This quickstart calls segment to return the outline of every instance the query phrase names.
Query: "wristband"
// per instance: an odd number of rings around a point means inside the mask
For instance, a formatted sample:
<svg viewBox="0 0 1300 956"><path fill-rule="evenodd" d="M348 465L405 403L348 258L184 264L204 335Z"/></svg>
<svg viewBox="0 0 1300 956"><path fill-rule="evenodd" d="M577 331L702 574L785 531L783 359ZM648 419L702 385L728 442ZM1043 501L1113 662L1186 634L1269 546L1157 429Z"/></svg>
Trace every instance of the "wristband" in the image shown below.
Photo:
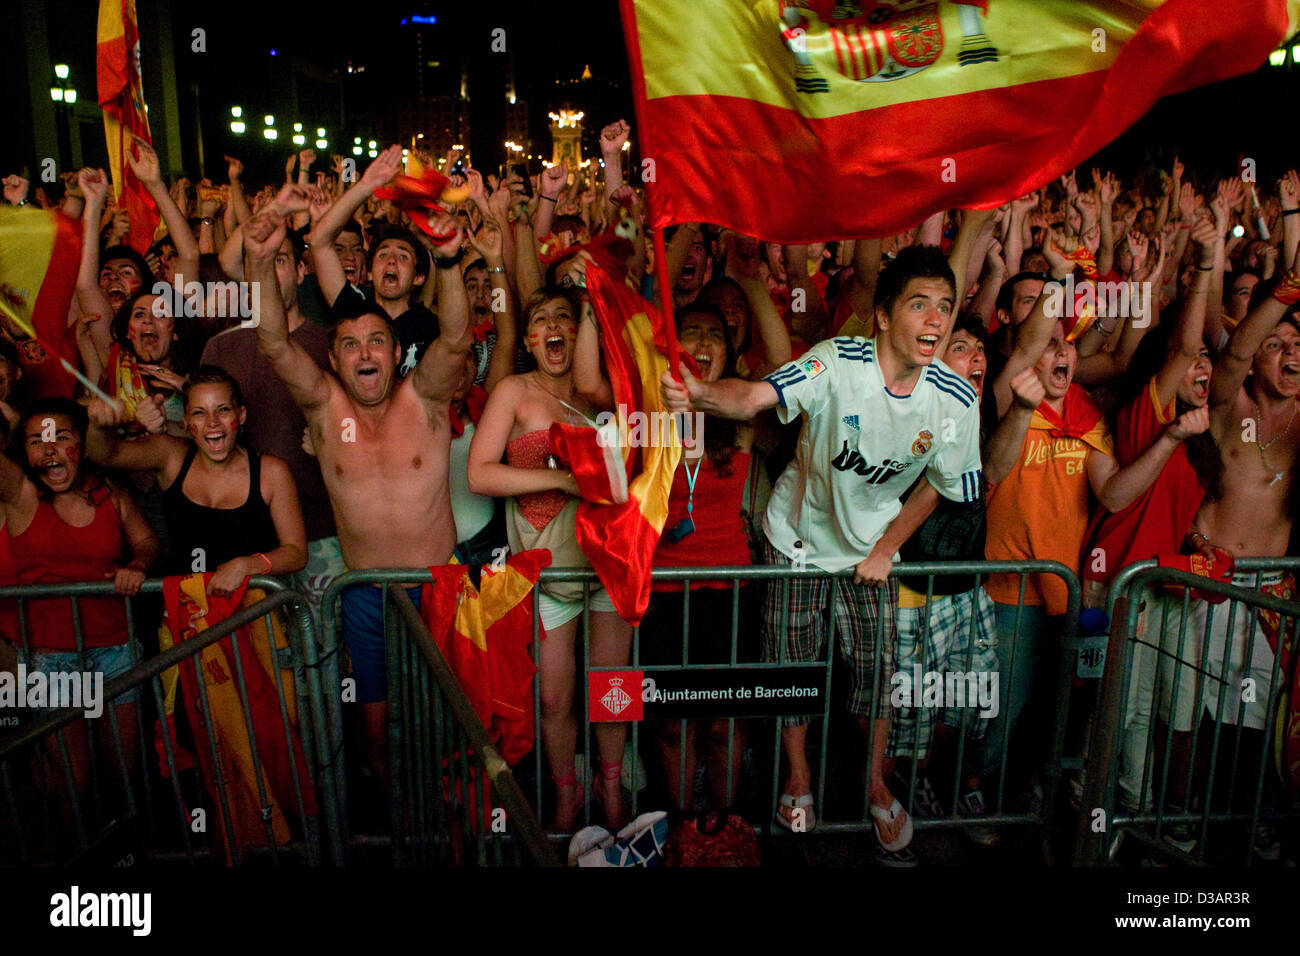
<svg viewBox="0 0 1300 956"><path fill-rule="evenodd" d="M1272 293L1272 297L1285 305L1292 305L1300 300L1300 277L1292 270L1288 270L1278 283Z"/></svg>
<svg viewBox="0 0 1300 956"><path fill-rule="evenodd" d="M1215 266L1212 264L1209 266L1202 266L1198 264L1195 268L1197 272L1209 272L1214 270Z"/></svg>
<svg viewBox="0 0 1300 956"><path fill-rule="evenodd" d="M14 204L19 207L29 205L30 201L25 198Z"/></svg>
<svg viewBox="0 0 1300 956"><path fill-rule="evenodd" d="M487 269L488 273L503 273L507 270L502 266L495 266Z"/></svg>
<svg viewBox="0 0 1300 956"><path fill-rule="evenodd" d="M266 570L268 574L271 571L272 563L268 557L263 553L258 552L253 555L262 559L266 564Z"/></svg>
<svg viewBox="0 0 1300 956"><path fill-rule="evenodd" d="M557 203L557 199L552 197L547 196L543 194L540 197L542 200L549 201L553 203Z"/></svg>
<svg viewBox="0 0 1300 956"><path fill-rule="evenodd" d="M1300 206L1295 209L1288 210L1284 210L1280 213L1283 217L1297 214L1300 214Z"/></svg>
<svg viewBox="0 0 1300 956"><path fill-rule="evenodd" d="M438 268L446 269L451 268L461 262L465 255L466 251L463 245L454 256L444 257L433 256L434 265Z"/></svg>

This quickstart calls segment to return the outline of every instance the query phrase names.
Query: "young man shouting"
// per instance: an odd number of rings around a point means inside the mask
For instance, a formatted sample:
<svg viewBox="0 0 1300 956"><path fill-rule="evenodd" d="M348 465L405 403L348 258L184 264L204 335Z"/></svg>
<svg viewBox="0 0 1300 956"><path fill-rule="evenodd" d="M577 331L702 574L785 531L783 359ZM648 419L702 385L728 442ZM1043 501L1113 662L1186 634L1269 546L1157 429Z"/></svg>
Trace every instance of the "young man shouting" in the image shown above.
<svg viewBox="0 0 1300 956"><path fill-rule="evenodd" d="M827 636L824 610L828 597L841 652L851 670L850 708L871 745L869 799L877 836L887 853L903 851L912 838L911 820L884 783L882 766L889 730L889 698L898 585L889 575L896 551L926 518L935 501L917 494L900 506L900 498L922 473L944 498L973 503L980 497L979 404L975 389L936 359L952 329L957 291L965 286L936 247L906 248L879 276L875 302L877 336L871 339L841 337L825 341L757 383L734 379L702 384L683 368L681 384L665 374L661 384L669 408L746 420L771 407L785 424L804 416L798 453L776 484L764 520L768 562L786 567L808 565L833 575L854 568L853 582L838 577L794 578L787 611L782 609L781 588L769 588L764 624L764 661L776 661L782 643L791 662L810 662L821 657ZM777 820L785 827L813 828L811 773L806 752L807 718L786 718L781 737L789 768ZM969 235L955 243L952 261L962 263L969 257ZM988 213L971 213L962 231L977 233Z"/></svg>

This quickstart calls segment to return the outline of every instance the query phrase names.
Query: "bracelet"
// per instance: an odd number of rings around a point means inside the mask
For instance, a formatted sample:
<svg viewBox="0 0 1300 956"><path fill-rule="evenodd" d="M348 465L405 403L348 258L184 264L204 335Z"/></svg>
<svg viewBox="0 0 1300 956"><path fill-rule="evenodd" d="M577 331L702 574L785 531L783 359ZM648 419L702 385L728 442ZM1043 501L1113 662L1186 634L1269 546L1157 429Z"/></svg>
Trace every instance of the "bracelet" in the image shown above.
<svg viewBox="0 0 1300 956"><path fill-rule="evenodd" d="M1118 325L1118 322L1108 329L1106 329L1099 318L1093 326L1103 337L1107 337L1114 333Z"/></svg>
<svg viewBox="0 0 1300 956"><path fill-rule="evenodd" d="M487 269L488 273L503 273L507 270L502 266L495 266Z"/></svg>
<svg viewBox="0 0 1300 956"><path fill-rule="evenodd" d="M213 225L215 221L213 217L205 217L201 219L201 224L206 225Z"/></svg>
<svg viewBox="0 0 1300 956"><path fill-rule="evenodd" d="M25 198L14 204L19 207L29 205L30 201Z"/></svg>
<svg viewBox="0 0 1300 956"><path fill-rule="evenodd" d="M266 564L266 571L269 573L272 567L272 563L268 557L263 553L258 552L253 555L262 559Z"/></svg>
<svg viewBox="0 0 1300 956"><path fill-rule="evenodd" d="M1202 266L1198 264L1195 268L1197 272L1210 272L1214 270L1215 266L1212 264L1209 266Z"/></svg>
<svg viewBox="0 0 1300 956"><path fill-rule="evenodd" d="M446 269L451 268L461 262L467 252L463 245L455 255L447 257L440 257L436 256L432 257L434 265L438 268Z"/></svg>
<svg viewBox="0 0 1300 956"><path fill-rule="evenodd" d="M539 196L543 200L549 201L553 203L557 203L557 199L552 197L547 196L543 194Z"/></svg>
<svg viewBox="0 0 1300 956"><path fill-rule="evenodd" d="M1280 213L1282 217L1298 214L1300 214L1300 206L1295 209L1288 210L1284 210Z"/></svg>

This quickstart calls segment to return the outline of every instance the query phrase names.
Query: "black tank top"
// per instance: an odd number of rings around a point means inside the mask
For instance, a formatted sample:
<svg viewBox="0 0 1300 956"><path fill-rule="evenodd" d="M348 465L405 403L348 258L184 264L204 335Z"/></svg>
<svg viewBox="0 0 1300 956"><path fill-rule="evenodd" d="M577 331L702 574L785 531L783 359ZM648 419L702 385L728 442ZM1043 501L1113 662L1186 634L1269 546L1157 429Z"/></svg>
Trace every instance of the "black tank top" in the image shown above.
<svg viewBox="0 0 1300 956"><path fill-rule="evenodd" d="M273 551L279 543L269 508L260 494L260 457L250 449L245 449L249 459L249 491L245 503L235 509L216 509L199 505L187 498L182 491L185 478L197 453L197 447L191 444L177 478L161 495L170 544L167 574L188 574L195 570L194 549L201 548L204 554L204 569L210 572L232 558Z"/></svg>

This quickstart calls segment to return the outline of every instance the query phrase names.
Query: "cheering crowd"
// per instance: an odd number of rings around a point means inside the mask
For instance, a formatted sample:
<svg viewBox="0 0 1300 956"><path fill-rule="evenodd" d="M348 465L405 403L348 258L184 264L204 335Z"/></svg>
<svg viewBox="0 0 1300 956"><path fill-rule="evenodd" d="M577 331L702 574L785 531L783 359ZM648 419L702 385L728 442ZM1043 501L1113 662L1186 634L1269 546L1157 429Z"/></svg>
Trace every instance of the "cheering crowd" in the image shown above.
<svg viewBox="0 0 1300 956"><path fill-rule="evenodd" d="M1044 759L1068 592L1053 574L915 577L891 576L893 561L1058 560L1084 581L1084 606L1102 608L1113 575L1139 559L1184 555L1222 570L1235 558L1289 554L1300 385L1300 176L1290 171L1273 186L1180 165L1124 180L1087 165L996 210L938 212L897 237L781 246L707 224L685 223L667 234L666 267L683 366L654 386L672 411L705 413L703 440L678 466L654 567L769 565L823 570L782 588L742 584L736 661L817 661L831 638L850 675L846 698L872 756L866 793L883 863L909 864L913 816L944 812L927 769L931 754L965 735L958 812L980 818L1012 734L1028 752L1020 784L1032 797ZM231 157L225 186L179 178L168 188L151 147L139 142L129 162L163 217L146 255L122 243L132 226L102 171L86 169L36 198L17 175L3 180L6 202L50 206L82 222L83 246L76 292L61 339L35 343L10 326L0 338L0 431L8 435L8 458L0 458L0 586L112 580L119 595L135 595L146 578L210 571L209 592L229 596L252 574L285 575L314 605L344 570L488 564L501 549L548 548L556 568L589 565L575 537L578 483L549 440L551 423L587 424L615 405L586 281L592 239L644 218L644 189L621 175L629 127L620 120L602 130L603 176L553 165L535 177L485 175L448 156L443 166L469 195L418 224L381 192L402 170L402 149L389 147L358 176L338 157L325 173L310 149L290 158L285 182L252 190ZM1208 716L1262 736L1277 645L1247 613L1205 629L1205 602L1191 601L1187 642L1173 655L1140 645L1130 682L1120 789L1129 808L1186 810L1194 737ZM554 788L552 827L571 831L584 803L575 756L581 587L551 582L541 590L540 741ZM653 727L650 737L673 806L732 805L748 728L705 720ZM373 771L386 781L386 685L381 590L364 584L343 592L342 625ZM0 609L0 667L82 670L69 601L51 599ZM989 715L894 704L888 690L914 665L999 678L1001 707ZM817 826L806 718L784 718L778 825L805 832ZM733 661L731 582L691 584L689 663ZM133 666L121 600L80 599L80 629L91 665L110 679ZM639 635L641 665L682 663L683 586L657 583ZM611 831L628 821L622 780L627 724L598 724L594 790ZM595 667L629 664L633 631L599 588L591 594L587 659ZM633 228L625 279L651 302L663 296L645 229ZM1175 766L1162 793L1150 781L1152 721ZM1144 627L1183 612L1182 598L1148 596ZM85 786L88 759L84 729L70 732L76 785ZM1253 703L1223 702L1218 687L1256 679ZM1294 598L1290 578L1235 578ZM1171 660L1199 660L1204 636L1215 681ZM119 724L135 727L138 699L117 699ZM96 395L61 370L62 357L100 386ZM899 762L916 763L912 805ZM1277 856L1272 834L1259 832L1256 850Z"/></svg>

